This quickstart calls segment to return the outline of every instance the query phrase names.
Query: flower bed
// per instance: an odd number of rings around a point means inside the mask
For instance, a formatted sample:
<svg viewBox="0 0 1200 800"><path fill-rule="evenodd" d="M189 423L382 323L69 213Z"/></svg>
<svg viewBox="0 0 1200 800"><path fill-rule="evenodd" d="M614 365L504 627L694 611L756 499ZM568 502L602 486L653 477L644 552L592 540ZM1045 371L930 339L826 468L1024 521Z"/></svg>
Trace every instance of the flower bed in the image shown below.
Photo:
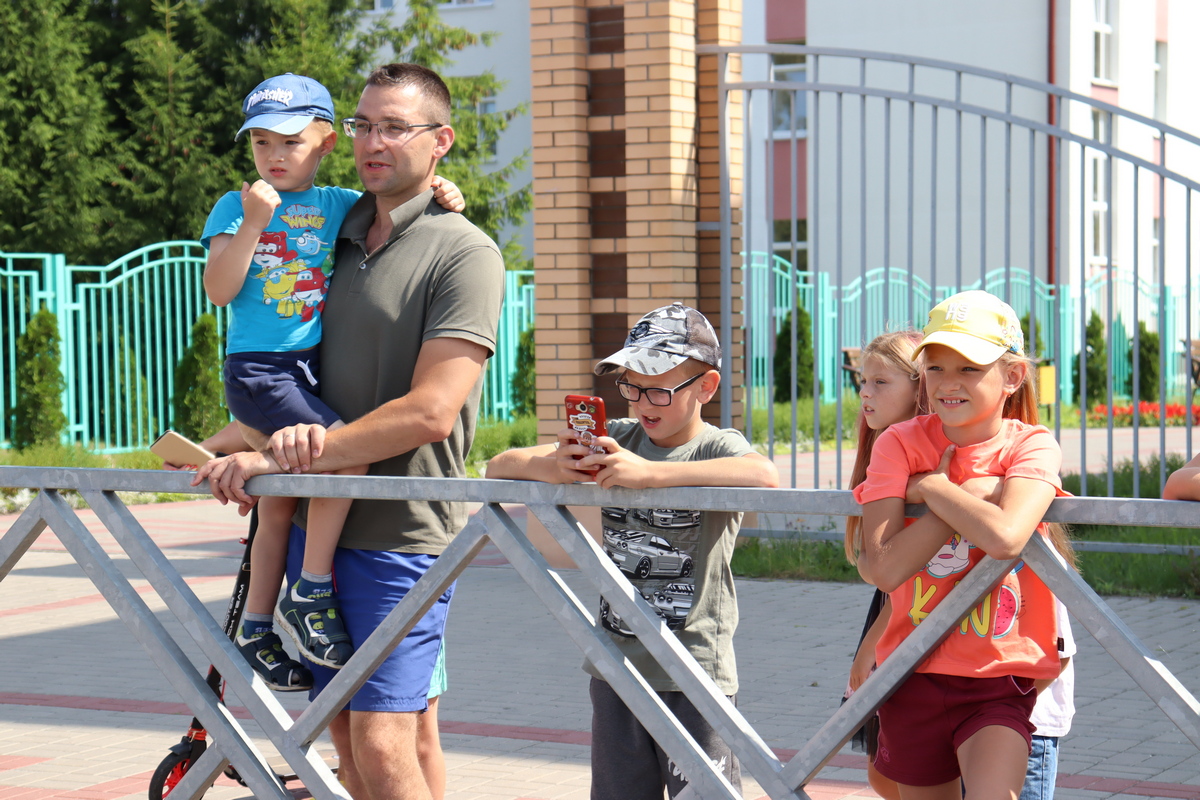
<svg viewBox="0 0 1200 800"><path fill-rule="evenodd" d="M1114 405L1110 408L1103 404L1096 405L1088 413L1088 425L1105 425L1111 415L1114 427L1132 427L1136 410L1139 425L1158 426L1165 413L1166 426L1183 426L1187 424L1188 407L1181 403L1168 403L1164 405L1152 402L1142 401L1136 404ZM1193 405L1191 412L1193 421L1200 421L1200 405Z"/></svg>

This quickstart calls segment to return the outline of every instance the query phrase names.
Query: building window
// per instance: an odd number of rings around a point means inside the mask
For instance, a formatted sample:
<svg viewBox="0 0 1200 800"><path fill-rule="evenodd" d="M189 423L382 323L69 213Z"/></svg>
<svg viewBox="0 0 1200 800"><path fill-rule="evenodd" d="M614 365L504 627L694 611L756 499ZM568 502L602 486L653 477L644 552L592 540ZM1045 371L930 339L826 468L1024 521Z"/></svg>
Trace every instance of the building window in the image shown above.
<svg viewBox="0 0 1200 800"><path fill-rule="evenodd" d="M797 136L805 136L807 127L807 93L802 90L777 89L773 93L773 112L772 129L775 134L782 137L790 137L794 131ZM806 81L806 69L805 56L792 54L777 54L773 56L771 68L773 81L794 83Z"/></svg>
<svg viewBox="0 0 1200 800"><path fill-rule="evenodd" d="M1166 42L1156 42L1155 53L1154 113L1154 118L1159 121L1165 122L1167 118L1167 111L1166 106L1167 102L1168 60L1168 46Z"/></svg>
<svg viewBox="0 0 1200 800"><path fill-rule="evenodd" d="M1110 200L1114 195L1114 187L1110 186L1110 166L1107 154L1094 148L1087 148L1085 163L1085 210L1087 222L1087 233L1086 254L1090 274L1107 267L1112 244L1108 239L1110 228ZM1113 141L1113 119L1108 112L1092 110L1092 138L1098 142L1109 143Z"/></svg>
<svg viewBox="0 0 1200 800"><path fill-rule="evenodd" d="M808 265L807 219L799 219L795 221L795 242L792 237L792 221L785 219L778 219L773 221L773 250L774 254L786 260L791 261L791 253L794 247L796 251L796 262L795 267L797 271L807 271Z"/></svg>
<svg viewBox="0 0 1200 800"><path fill-rule="evenodd" d="M1152 217L1151 240L1151 264L1153 269L1157 270L1159 266L1162 222L1160 217Z"/></svg>
<svg viewBox="0 0 1200 800"><path fill-rule="evenodd" d="M1094 15L1093 24L1093 79L1106 82L1115 82L1114 22L1116 0L1093 0Z"/></svg>

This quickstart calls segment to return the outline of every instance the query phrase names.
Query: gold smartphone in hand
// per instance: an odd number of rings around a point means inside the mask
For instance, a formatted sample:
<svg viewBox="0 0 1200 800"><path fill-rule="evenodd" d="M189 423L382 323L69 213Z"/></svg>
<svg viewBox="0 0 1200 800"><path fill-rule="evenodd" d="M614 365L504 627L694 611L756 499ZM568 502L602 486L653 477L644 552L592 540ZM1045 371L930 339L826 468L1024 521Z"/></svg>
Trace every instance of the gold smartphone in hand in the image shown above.
<svg viewBox="0 0 1200 800"><path fill-rule="evenodd" d="M159 437L150 447L150 451L161 458L167 463L177 467L188 466L199 466L214 458L213 454L175 431L168 430Z"/></svg>

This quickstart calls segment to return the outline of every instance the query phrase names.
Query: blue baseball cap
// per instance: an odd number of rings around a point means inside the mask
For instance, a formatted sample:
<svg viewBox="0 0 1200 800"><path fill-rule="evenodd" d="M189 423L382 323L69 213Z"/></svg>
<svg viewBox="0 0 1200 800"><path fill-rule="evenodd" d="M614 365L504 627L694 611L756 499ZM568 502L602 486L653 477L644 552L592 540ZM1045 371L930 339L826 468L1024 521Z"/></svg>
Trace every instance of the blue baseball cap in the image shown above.
<svg viewBox="0 0 1200 800"><path fill-rule="evenodd" d="M334 106L329 92L324 86L309 77L288 73L262 81L243 101L244 123L235 136L235 140L248 130L254 128L268 130L286 135L297 135L316 119L334 120Z"/></svg>

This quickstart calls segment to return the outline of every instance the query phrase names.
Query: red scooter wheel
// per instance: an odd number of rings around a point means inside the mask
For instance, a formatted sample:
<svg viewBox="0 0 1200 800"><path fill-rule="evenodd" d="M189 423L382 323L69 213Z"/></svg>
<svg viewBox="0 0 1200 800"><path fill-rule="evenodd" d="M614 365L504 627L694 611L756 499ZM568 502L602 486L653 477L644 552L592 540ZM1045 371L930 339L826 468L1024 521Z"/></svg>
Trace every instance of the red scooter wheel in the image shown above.
<svg viewBox="0 0 1200 800"><path fill-rule="evenodd" d="M191 766L191 762L188 756L172 752L167 755L159 765L150 780L148 796L150 800L164 800L181 780Z"/></svg>

